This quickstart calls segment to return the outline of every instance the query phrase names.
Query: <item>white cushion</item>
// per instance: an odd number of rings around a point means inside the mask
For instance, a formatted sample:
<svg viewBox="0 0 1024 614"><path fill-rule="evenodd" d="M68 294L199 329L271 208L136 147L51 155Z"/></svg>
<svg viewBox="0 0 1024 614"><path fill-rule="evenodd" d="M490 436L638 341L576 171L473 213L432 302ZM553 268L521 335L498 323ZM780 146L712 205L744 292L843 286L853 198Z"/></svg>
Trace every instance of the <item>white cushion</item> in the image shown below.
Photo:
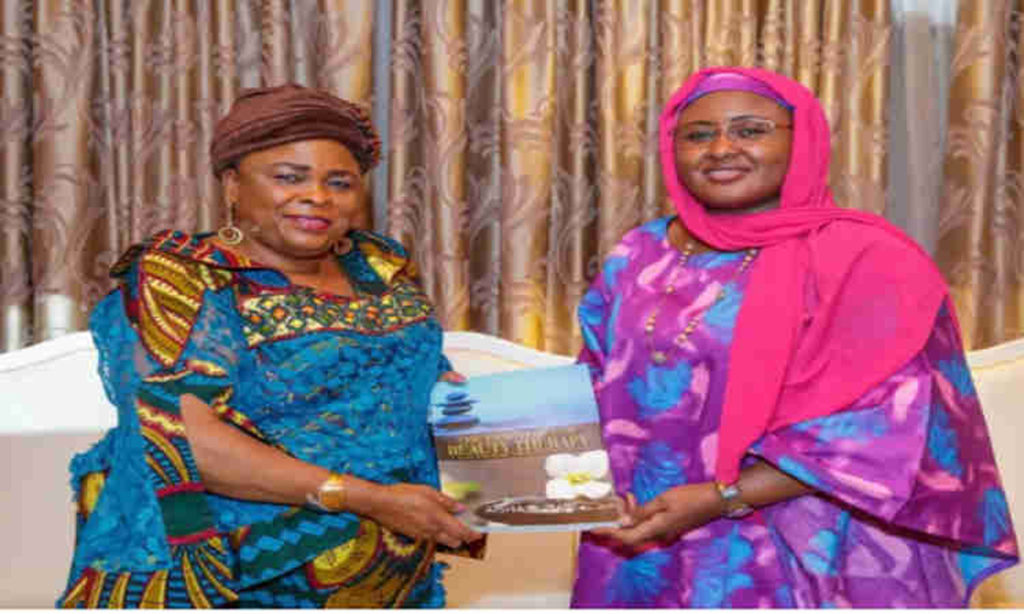
<svg viewBox="0 0 1024 614"><path fill-rule="evenodd" d="M1024 397L1024 339L1017 340L968 354L968 362L981 402L1018 538L1024 533L1024 447L1021 443L1021 436L1024 432L1024 414L1021 410ZM972 605L984 607L1001 607L1024 608L1024 567L1018 565L988 579L974 595Z"/></svg>

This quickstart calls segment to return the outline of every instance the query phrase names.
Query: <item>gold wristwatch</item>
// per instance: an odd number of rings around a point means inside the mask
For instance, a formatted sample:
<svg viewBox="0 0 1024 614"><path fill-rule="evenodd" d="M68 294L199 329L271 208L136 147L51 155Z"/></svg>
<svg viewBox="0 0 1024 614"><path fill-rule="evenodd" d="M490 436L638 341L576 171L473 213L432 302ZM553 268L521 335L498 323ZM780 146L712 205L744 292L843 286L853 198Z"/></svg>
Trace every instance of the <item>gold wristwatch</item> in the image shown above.
<svg viewBox="0 0 1024 614"><path fill-rule="evenodd" d="M320 485L315 493L308 493L306 497L309 505L321 511L330 512L339 512L345 510L346 491L345 486L345 475L332 472L326 480Z"/></svg>
<svg viewBox="0 0 1024 614"><path fill-rule="evenodd" d="M741 498L741 492L737 483L725 484L716 480L714 483L725 505L726 510L724 516L733 519L743 518L753 512L754 508L744 502Z"/></svg>

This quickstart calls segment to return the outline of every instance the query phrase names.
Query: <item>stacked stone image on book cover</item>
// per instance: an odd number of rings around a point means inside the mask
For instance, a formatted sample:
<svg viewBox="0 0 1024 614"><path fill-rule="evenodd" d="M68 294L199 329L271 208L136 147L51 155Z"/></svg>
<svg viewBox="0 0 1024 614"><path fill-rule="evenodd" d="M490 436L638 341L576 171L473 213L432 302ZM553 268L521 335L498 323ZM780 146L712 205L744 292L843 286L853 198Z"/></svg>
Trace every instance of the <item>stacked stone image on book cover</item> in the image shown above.
<svg viewBox="0 0 1024 614"><path fill-rule="evenodd" d="M472 377L463 385L439 383L432 392L431 421L440 468L442 490L465 505L463 520L480 531L547 531L580 530L614 525L619 514L612 486L607 453L603 444L597 409L587 368L581 364L561 367L522 370Z"/></svg>

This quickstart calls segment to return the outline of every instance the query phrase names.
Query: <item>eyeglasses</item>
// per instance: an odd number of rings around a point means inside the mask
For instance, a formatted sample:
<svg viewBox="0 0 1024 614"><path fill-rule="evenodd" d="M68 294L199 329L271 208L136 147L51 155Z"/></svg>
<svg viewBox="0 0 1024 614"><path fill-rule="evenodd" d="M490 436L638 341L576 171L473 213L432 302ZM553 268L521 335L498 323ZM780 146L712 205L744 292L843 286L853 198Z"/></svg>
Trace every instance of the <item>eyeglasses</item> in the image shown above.
<svg viewBox="0 0 1024 614"><path fill-rule="evenodd" d="M778 129L788 129L793 126L786 124L777 124L772 120L766 118L745 116L732 118L725 123L725 135L730 142L736 145L747 145L759 142L769 137ZM693 121L676 128L677 139L680 144L690 147L699 147L706 146L718 140L723 132L720 123L705 121Z"/></svg>

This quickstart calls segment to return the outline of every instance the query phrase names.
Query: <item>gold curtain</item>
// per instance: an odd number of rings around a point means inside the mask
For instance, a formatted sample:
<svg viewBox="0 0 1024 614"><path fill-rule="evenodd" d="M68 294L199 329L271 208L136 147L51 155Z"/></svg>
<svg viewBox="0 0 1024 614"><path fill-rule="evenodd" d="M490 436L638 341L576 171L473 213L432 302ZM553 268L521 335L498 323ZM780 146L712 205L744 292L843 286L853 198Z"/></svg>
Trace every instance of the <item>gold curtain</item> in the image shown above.
<svg viewBox="0 0 1024 614"><path fill-rule="evenodd" d="M1020 61L1024 52L1024 38L1021 34L1023 3L1018 0L976 0L960 2L952 68L948 136L937 259L952 287L965 343L971 348L982 348L1024 335L1024 255L1021 220L1024 213L1024 90L1020 76Z"/></svg>
<svg viewBox="0 0 1024 614"><path fill-rule="evenodd" d="M796 77L820 95L835 130L832 186L841 205L883 213L885 201L889 39L891 28L888 0L508 0L499 4L488 0L394 0L388 231L410 248L423 269L425 283L447 328L480 330L553 352L575 352L581 341L573 312L606 251L632 226L669 211L657 158L656 117L661 106L689 73L703 66L730 64L759 65Z"/></svg>
<svg viewBox="0 0 1024 614"><path fill-rule="evenodd" d="M331 0L4 0L0 23L3 102L0 129L3 160L0 203L0 352L84 328L90 307L111 287L105 271L128 245L159 229L210 230L219 226L220 206L216 183L210 172L207 150L215 122L241 88L295 82L323 87L354 101L369 103L372 93L373 4Z"/></svg>

